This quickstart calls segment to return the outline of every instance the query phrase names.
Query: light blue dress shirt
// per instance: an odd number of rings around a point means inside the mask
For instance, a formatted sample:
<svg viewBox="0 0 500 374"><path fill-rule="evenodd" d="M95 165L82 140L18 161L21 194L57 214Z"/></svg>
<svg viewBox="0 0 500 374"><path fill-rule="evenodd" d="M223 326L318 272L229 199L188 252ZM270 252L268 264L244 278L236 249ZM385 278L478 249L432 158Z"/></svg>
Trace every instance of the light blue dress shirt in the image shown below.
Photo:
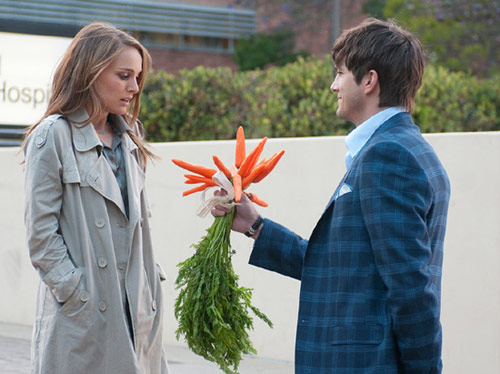
<svg viewBox="0 0 500 374"><path fill-rule="evenodd" d="M358 126L347 135L345 139L347 150L345 157L346 168L349 169L356 156L379 127L393 116L406 110L402 107L391 107L377 113Z"/></svg>

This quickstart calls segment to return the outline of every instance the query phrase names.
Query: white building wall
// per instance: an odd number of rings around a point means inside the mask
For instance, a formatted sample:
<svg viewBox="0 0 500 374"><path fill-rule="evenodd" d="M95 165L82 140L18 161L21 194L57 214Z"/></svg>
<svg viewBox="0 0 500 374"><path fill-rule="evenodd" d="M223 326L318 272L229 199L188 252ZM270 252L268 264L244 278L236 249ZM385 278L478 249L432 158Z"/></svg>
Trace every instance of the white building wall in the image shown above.
<svg viewBox="0 0 500 374"><path fill-rule="evenodd" d="M444 374L500 373L500 132L486 133L434 134L425 136L436 150L449 174L452 190L446 239L442 296L443 356ZM210 164L212 155L216 154L226 163L232 162L234 146L233 141L158 143L153 146L162 160L150 165L147 174L147 189L153 214L152 227L157 261L167 270L168 280L164 282L165 304L165 335L167 344L184 345L175 339L176 321L173 314L173 306L177 292L174 285L177 274L176 265L194 253L190 245L198 241L212 222L212 217L200 218L195 215L200 202L198 194L182 198L181 193L185 189L183 171L172 164L169 159L175 158L206 165ZM251 190L270 203L269 208L260 208L261 214L283 224L305 237L309 235L345 170L343 162L345 149L343 137L269 139L263 154L267 156L283 148L287 151L274 172L260 185L252 186ZM33 320L38 277L30 264L24 236L23 209L24 204L22 158L14 148L0 149L0 272L0 322L31 324ZM254 289L253 303L269 316L276 326L272 330L256 318L252 340L261 357L293 361L296 323L300 282L247 265L252 241L242 235L232 234L232 244L237 253L233 258L235 270L240 277L240 285Z"/></svg>

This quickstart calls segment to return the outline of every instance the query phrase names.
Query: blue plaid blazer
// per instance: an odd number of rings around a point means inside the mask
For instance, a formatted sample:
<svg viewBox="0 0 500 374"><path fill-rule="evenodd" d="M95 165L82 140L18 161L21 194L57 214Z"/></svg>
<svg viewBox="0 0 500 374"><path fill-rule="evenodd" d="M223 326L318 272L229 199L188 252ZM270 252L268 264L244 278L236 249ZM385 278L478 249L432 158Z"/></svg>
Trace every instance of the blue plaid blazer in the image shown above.
<svg viewBox="0 0 500 374"><path fill-rule="evenodd" d="M373 135L358 155L336 190L308 240L304 239L280 225L267 219L255 244L250 259L251 264L301 280L300 303L296 339L295 374L440 374L442 369L441 356L440 294L443 246L450 193L449 180L433 149L424 139L408 113L399 113L383 124Z"/></svg>

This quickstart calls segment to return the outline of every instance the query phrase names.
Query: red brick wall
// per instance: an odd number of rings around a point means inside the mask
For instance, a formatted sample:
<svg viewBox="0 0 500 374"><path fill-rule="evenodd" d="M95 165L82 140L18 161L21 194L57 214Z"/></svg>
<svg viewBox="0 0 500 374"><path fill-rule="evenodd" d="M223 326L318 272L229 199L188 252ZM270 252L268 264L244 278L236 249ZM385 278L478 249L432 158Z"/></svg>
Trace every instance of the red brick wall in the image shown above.
<svg viewBox="0 0 500 374"><path fill-rule="evenodd" d="M308 14L302 17L301 23L289 18L280 6L275 6L269 5L262 7L257 10L257 27L259 32L271 32L282 23L291 22L293 30L296 36L296 50L305 50L312 54L319 56L329 52L333 46L332 27L332 11L333 1L325 1L325 7L318 9L307 9ZM341 2L341 30L352 27L360 23L367 16L362 13L362 0L345 0Z"/></svg>
<svg viewBox="0 0 500 374"><path fill-rule="evenodd" d="M325 1L325 7L319 10L320 14L314 14L314 10L309 9L306 17L301 17L301 22L295 22L283 9L279 1L275 3L270 0L256 9L256 16L257 30L261 32L271 32L281 24L291 20L296 37L296 50L305 50L312 54L320 56L329 53L333 45L332 34L332 1ZM158 69L163 69L171 72L175 72L182 68L190 69L200 65L210 67L227 66L237 70L237 66L230 55L196 51L183 51L160 49L155 50L151 49L150 52L153 58L153 68ZM341 30L352 27L363 21L366 16L361 12L362 0L342 0L341 5ZM159 1L192 5L223 7L232 6L236 8L242 8L232 0L156 0Z"/></svg>
<svg viewBox="0 0 500 374"><path fill-rule="evenodd" d="M232 60L232 55L195 51L186 51L159 49L147 49L151 55L154 69L159 69L174 73L183 68L192 69L198 66L214 67L225 66L232 68L233 70L237 70L237 65Z"/></svg>

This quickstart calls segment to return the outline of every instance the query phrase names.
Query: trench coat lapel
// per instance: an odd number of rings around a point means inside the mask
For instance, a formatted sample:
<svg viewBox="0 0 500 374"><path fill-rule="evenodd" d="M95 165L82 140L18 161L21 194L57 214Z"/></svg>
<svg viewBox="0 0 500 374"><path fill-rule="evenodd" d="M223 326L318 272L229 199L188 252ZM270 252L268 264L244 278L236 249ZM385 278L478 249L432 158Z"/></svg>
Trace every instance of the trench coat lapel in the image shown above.
<svg viewBox="0 0 500 374"><path fill-rule="evenodd" d="M127 175L127 184L129 211L129 217L131 228L141 219L141 211L140 207L141 201L141 194L145 184L145 174L142 168L139 164L136 156L139 154L139 150L137 146L130 137L127 132L124 132L122 138L122 149L126 167ZM124 122L122 118L119 119Z"/></svg>
<svg viewBox="0 0 500 374"><path fill-rule="evenodd" d="M75 156L77 160L79 171L84 184L88 185L105 198L113 202L122 212L126 216L126 212L121 192L113 172L102 152L102 148L102 144L91 124L83 125L80 123L88 119L87 112L83 109L67 117L73 123L72 132L73 142L75 150ZM95 149L101 150L97 153Z"/></svg>

